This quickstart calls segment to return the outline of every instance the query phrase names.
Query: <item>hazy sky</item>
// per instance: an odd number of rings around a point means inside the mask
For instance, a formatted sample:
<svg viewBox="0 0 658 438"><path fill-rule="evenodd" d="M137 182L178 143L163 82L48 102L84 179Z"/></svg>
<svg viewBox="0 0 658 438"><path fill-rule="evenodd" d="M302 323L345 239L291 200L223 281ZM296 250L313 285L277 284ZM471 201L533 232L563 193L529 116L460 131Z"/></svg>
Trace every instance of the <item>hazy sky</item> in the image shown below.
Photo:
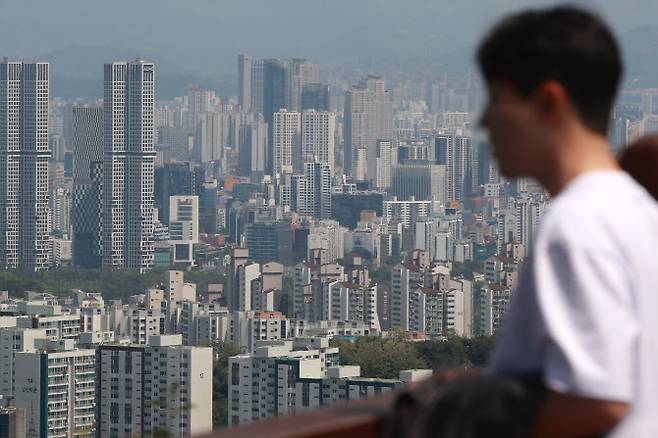
<svg viewBox="0 0 658 438"><path fill-rule="evenodd" d="M410 55L429 56L448 52L471 45L493 21L505 12L526 6L534 6L556 2L505 0L186 0L0 0L0 54L12 57L34 57L77 46L94 46L141 52L160 57L195 74L207 76L235 73L235 54L241 50L257 56L304 56L321 63L340 63L354 61L366 57ZM658 14L658 0L606 0L584 2L607 17L617 33L645 25L653 25Z"/></svg>

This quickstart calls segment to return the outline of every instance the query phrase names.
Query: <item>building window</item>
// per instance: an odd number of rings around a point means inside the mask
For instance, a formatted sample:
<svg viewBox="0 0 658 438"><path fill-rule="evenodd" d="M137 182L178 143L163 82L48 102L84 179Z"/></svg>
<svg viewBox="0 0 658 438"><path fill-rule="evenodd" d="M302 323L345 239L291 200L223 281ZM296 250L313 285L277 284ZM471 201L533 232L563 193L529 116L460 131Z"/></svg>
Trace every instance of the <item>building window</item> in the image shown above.
<svg viewBox="0 0 658 438"><path fill-rule="evenodd" d="M239 376L239 363L235 362L233 362L231 368L231 384L234 385L239 385L240 381Z"/></svg>
<svg viewBox="0 0 658 438"><path fill-rule="evenodd" d="M302 405L307 408L310 404L310 391L309 384L308 386L307 384L303 386L302 393Z"/></svg>
<svg viewBox="0 0 658 438"><path fill-rule="evenodd" d="M125 355L125 373L128 374L132 374L132 355L133 354L129 353Z"/></svg>
<svg viewBox="0 0 658 438"><path fill-rule="evenodd" d="M112 402L110 406L110 422L113 423L118 423L119 421L119 408L118 403L114 402Z"/></svg>
<svg viewBox="0 0 658 438"><path fill-rule="evenodd" d="M129 402L124 405L124 423L128 424L132 423L132 406Z"/></svg>
<svg viewBox="0 0 658 438"><path fill-rule="evenodd" d="M118 373L119 371L119 354L113 352L111 356L111 373Z"/></svg>

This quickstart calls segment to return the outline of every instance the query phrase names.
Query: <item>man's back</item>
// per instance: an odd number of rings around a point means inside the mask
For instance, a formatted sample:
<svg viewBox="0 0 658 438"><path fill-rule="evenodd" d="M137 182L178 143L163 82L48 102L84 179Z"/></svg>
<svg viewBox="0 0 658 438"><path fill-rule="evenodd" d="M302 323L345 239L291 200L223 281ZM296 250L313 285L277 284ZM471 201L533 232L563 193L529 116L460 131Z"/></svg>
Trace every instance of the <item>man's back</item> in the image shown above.
<svg viewBox="0 0 658 438"><path fill-rule="evenodd" d="M615 429L618 436L658 436L654 418L658 410L658 376L654 368L658 360L658 318L654 315L658 305L658 265L655 254L658 247L658 207L650 196L625 173L617 171L588 172L573 180L553 201L543 218L505 325L500 335L492 358L491 371L496 374L540 373L548 389L595 399L623 401L630 403L630 410L623 422Z"/></svg>

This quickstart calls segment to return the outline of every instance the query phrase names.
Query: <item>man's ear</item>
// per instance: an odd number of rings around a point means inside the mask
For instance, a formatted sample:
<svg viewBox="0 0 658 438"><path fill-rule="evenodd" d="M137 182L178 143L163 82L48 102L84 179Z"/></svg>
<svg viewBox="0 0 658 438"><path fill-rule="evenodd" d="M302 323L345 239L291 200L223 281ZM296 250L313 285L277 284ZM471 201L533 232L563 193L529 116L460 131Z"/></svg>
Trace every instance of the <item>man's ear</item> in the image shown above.
<svg viewBox="0 0 658 438"><path fill-rule="evenodd" d="M572 112L571 102L567 93L563 85L554 80L546 80L538 85L531 97L539 117L546 122L552 125L560 124L566 115Z"/></svg>

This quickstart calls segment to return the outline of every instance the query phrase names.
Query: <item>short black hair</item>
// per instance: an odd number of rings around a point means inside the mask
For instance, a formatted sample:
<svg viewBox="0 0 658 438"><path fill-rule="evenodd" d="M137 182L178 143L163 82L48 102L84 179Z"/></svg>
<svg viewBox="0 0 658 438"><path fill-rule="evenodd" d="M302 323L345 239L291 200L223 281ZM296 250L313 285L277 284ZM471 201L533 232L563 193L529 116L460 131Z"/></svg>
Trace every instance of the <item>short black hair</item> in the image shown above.
<svg viewBox="0 0 658 438"><path fill-rule="evenodd" d="M612 33L602 19L592 13L570 6L559 6L553 8L523 11L503 19L485 38L478 49L477 59L485 81L506 80L523 95L528 96L545 80L555 80L563 86L568 94L574 108L588 128L602 134L606 134L612 105L615 98L622 73L622 64L619 47Z"/></svg>

